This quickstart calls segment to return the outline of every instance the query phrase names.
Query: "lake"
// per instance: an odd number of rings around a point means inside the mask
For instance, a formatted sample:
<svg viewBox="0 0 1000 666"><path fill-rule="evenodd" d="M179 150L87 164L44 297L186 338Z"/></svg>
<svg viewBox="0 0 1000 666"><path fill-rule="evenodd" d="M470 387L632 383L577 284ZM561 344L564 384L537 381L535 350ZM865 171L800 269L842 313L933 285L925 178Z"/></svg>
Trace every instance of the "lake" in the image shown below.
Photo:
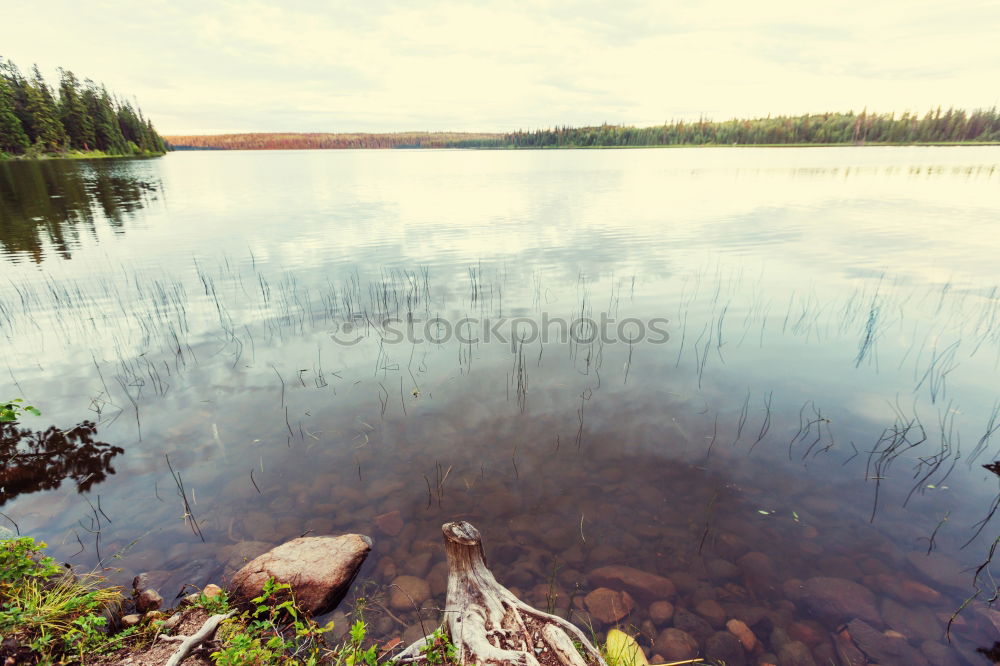
<svg viewBox="0 0 1000 666"><path fill-rule="evenodd" d="M665 645L658 635L672 625L694 636L702 650L730 618L747 623L760 643L755 656L807 650L819 664L836 658L835 632L857 616L877 629L872 650L896 650L901 663L980 664L1000 632L1000 613L987 605L996 592L1000 469L983 467L1000 460L1000 147L867 147L520 151L406 151L184 152L159 159L0 163L0 330L5 338L2 398L23 397L43 412L5 430L0 525L47 541L56 557L82 567L104 566L119 584L150 570L165 597L228 576L249 557L299 535L358 531L376 542L354 588L378 636L413 635L421 628L415 609L390 606L388 586L403 575L424 580L423 618L433 625L445 603L441 523L464 518L480 528L496 578L532 605L571 617L600 636L615 622L636 632L652 656ZM670 599L639 598L614 622L589 596L605 566L627 566L670 579L677 591Z"/></svg>

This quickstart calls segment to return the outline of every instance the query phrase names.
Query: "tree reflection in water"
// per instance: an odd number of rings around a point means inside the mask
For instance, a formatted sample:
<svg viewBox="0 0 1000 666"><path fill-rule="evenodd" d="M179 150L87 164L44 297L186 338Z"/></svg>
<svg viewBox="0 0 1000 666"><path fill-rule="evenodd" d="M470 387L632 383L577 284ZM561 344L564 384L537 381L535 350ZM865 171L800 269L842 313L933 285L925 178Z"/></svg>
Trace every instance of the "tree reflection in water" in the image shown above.
<svg viewBox="0 0 1000 666"><path fill-rule="evenodd" d="M116 473L110 462L125 449L95 440L97 425L90 421L84 421L73 428L61 430L53 426L44 431L35 431L18 428L16 423L0 423L0 506L21 494L58 488L64 479L72 479L76 484L78 492L84 492L106 479L107 475Z"/></svg>
<svg viewBox="0 0 1000 666"><path fill-rule="evenodd" d="M124 233L127 221L159 195L161 184L146 168L145 160L89 160L56 160L0 162L0 255L9 255L15 259L29 258L38 264L51 255L68 259L87 237L96 239L102 227L116 234Z"/></svg>

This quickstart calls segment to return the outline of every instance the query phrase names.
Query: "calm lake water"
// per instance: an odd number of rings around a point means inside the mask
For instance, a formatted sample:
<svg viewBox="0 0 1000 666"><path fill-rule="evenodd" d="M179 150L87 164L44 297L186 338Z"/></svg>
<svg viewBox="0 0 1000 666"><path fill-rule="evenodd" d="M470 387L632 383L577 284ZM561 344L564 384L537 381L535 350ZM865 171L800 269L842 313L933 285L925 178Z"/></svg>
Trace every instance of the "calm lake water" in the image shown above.
<svg viewBox="0 0 1000 666"><path fill-rule="evenodd" d="M155 571L165 597L225 576L267 547L306 533L363 532L376 543L355 587L379 636L417 632L415 611L390 607L388 585L400 575L417 576L430 585L423 615L433 624L444 601L440 524L461 517L481 529L496 577L529 602L590 623L600 636L610 625L586 613L596 567L622 564L672 579L674 617L651 614L645 598L622 620L655 655L657 633L674 625L695 636L703 652L722 620L745 620L763 644L758 652L790 655L789 641L804 642L818 663L837 662L830 633L855 616L906 637L898 663L989 663L977 650L1000 636L1000 613L989 607L1000 563L988 560L998 537L999 474L984 467L1000 458L1000 147L522 151L345 151L176 153L161 159L0 164L0 330L5 338L2 398L22 396L44 412L20 423L34 431L92 421L97 426L38 436L6 434L0 524L45 539L59 558L87 568L101 564L122 584L139 571ZM33 445L46 455L8 457ZM952 613L969 601L944 636Z"/></svg>

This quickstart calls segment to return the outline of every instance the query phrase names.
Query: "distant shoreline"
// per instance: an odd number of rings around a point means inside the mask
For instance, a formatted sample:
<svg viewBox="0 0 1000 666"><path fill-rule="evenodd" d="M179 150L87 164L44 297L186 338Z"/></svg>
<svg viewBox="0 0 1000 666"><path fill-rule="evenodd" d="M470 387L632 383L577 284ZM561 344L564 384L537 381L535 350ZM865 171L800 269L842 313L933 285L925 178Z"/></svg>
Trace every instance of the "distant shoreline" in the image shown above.
<svg viewBox="0 0 1000 666"><path fill-rule="evenodd" d="M951 147L1000 146L1000 141L969 141L947 142L936 142L805 143L718 144L698 144L602 145L519 146L510 145L506 146L465 147L443 146L332 147L326 148L309 147L240 148L206 147L179 145L171 145L171 152L233 152L242 151L265 152L271 151L348 150L504 150L598 150L621 149L669 149L692 148L794 148L817 147L835 148L866 147Z"/></svg>
<svg viewBox="0 0 1000 666"><path fill-rule="evenodd" d="M830 113L729 120L718 122L702 119L693 122L679 121L644 127L605 124L579 127L558 126L546 129L499 132L435 132L421 131L378 133L330 133L268 132L164 136L169 146L179 149L249 149L254 150L299 149L472 148L489 149L596 148L636 148L694 146L733 147L900 145L969 145L1000 144L1000 110L995 108L970 111L939 108L922 116L912 114Z"/></svg>

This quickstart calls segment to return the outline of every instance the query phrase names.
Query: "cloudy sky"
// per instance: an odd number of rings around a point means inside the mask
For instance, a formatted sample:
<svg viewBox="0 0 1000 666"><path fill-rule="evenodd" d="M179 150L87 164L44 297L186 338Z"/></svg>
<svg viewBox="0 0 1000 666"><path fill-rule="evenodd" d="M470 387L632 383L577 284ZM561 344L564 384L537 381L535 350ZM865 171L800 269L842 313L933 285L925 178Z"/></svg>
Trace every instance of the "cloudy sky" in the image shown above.
<svg viewBox="0 0 1000 666"><path fill-rule="evenodd" d="M286 3L200 0L91 0L27 2L7 1L0 12L0 54L26 69L36 62L53 80L60 65L135 97L163 134L269 131L505 130L607 122L643 125L707 116L714 119L836 110L923 111L939 105L970 108L992 106L1000 102L1000 1L840 0L835 3L716 0L616 1L486 0L481 2L356 0L290 0Z"/></svg>

